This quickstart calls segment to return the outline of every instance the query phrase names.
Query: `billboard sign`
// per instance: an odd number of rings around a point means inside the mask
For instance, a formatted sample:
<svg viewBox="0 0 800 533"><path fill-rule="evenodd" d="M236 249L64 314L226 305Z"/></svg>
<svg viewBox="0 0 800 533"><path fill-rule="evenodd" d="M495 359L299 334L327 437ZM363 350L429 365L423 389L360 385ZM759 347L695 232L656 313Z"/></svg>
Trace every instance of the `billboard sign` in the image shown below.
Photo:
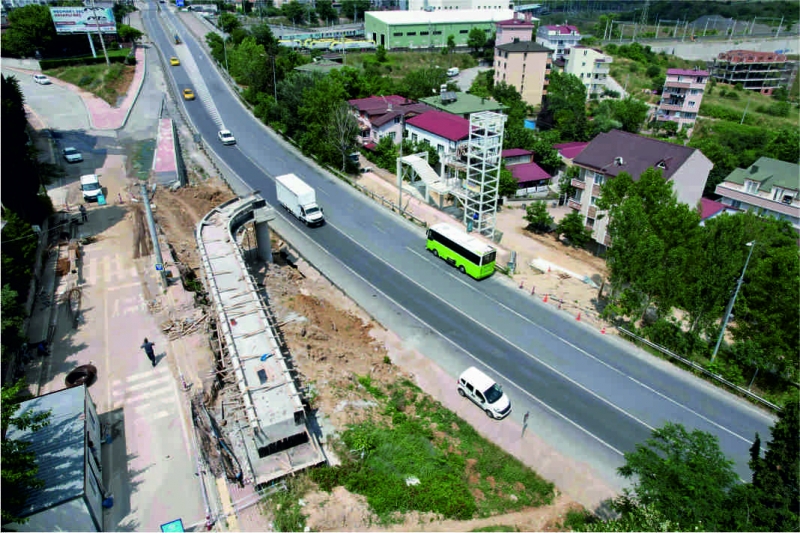
<svg viewBox="0 0 800 533"><path fill-rule="evenodd" d="M184 0L176 0L176 7L184 7Z"/></svg>
<svg viewBox="0 0 800 533"><path fill-rule="evenodd" d="M117 31L112 8L100 7L50 7L51 14L57 34L71 34L95 32L99 30L103 33L115 33Z"/></svg>

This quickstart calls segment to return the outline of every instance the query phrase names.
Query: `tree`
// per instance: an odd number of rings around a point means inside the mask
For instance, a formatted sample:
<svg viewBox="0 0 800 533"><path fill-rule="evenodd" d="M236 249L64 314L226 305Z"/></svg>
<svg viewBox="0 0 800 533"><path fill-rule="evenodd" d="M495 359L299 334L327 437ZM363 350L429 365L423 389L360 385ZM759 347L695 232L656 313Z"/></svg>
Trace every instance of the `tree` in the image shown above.
<svg viewBox="0 0 800 533"><path fill-rule="evenodd" d="M37 478L38 470L34 454L30 449L31 445L28 441L7 439L7 431L13 427L20 431L29 430L36 431L50 424L50 412L37 412L29 410L19 414L20 393L26 389L25 381L21 380L11 387L2 387L2 440L0 458L3 499L2 504L2 523L16 522L25 523L26 519L19 518L17 514L26 502L29 491L43 486L43 482Z"/></svg>
<svg viewBox="0 0 800 533"><path fill-rule="evenodd" d="M537 233L541 233L549 231L554 220L547 210L546 203L542 200L531 203L526 209L524 220L528 222L526 229L530 229Z"/></svg>
<svg viewBox="0 0 800 533"><path fill-rule="evenodd" d="M643 125L648 113L648 105L644 102L629 96L622 100L616 100L613 107L614 111L614 118L620 122L623 130L627 132L638 133Z"/></svg>
<svg viewBox="0 0 800 533"><path fill-rule="evenodd" d="M452 54L455 52L456 44L455 40L455 36L451 34L452 35L448 35L447 40L446 48L448 52L448 53Z"/></svg>
<svg viewBox="0 0 800 533"><path fill-rule="evenodd" d="M354 21L361 19L363 22L363 15L365 12L370 10L371 5L370 0L342 0L340 11L343 16L350 18Z"/></svg>
<svg viewBox="0 0 800 533"><path fill-rule="evenodd" d="M558 224L555 231L557 240L564 236L573 246L580 247L585 246L591 239L591 233L584 225L583 217L578 211L573 211L565 216Z"/></svg>
<svg viewBox="0 0 800 533"><path fill-rule="evenodd" d="M559 167L563 164L560 155L553 145L559 142L558 132L550 131L545 131L532 134L532 143L524 148L534 151L534 161L541 167L551 175L555 174Z"/></svg>
<svg viewBox="0 0 800 533"><path fill-rule="evenodd" d="M483 48L486 44L487 39L486 36L486 32L482 28L474 27L469 31L467 40L467 44L472 50L473 54L478 55Z"/></svg>
<svg viewBox="0 0 800 533"><path fill-rule="evenodd" d="M56 38L55 30L49 8L43 5L28 5L10 11L8 15L9 28L2 33L2 46L4 54L21 57L31 57L38 50L49 50Z"/></svg>
<svg viewBox="0 0 800 533"><path fill-rule="evenodd" d="M413 70L406 74L400 84L400 93L413 100L431 96L437 93L441 85L447 83L447 77L445 71L439 68L424 68Z"/></svg>
<svg viewBox="0 0 800 533"><path fill-rule="evenodd" d="M301 23L306 13L306 9L305 5L296 0L292 0L292 1L282 4L280 8L281 14L290 20L293 24Z"/></svg>
<svg viewBox="0 0 800 533"><path fill-rule="evenodd" d="M517 180L513 175L513 172L503 167L500 172L498 191L498 195L501 197L509 197L513 198L516 194L517 190L519 190L519 184Z"/></svg>
<svg viewBox="0 0 800 533"><path fill-rule="evenodd" d="M328 125L328 138L335 148L341 155L341 170L344 172L346 168L348 155L356 149L357 145L356 139L359 132L359 127L356 119L345 101L341 101L338 106L331 111L331 116Z"/></svg>
<svg viewBox="0 0 800 533"><path fill-rule="evenodd" d="M739 519L745 523L731 524L738 526L737 531L797 531L800 527L800 447L798 439L800 432L800 416L798 403L795 399L788 402L778 414L778 420L771 429L772 438L767 447L764 457L760 457L761 443L758 433L750 450L751 455L750 466L752 473L752 484L748 487L756 507L753 511L745 513L740 506L738 514L745 515Z"/></svg>
<svg viewBox="0 0 800 533"><path fill-rule="evenodd" d="M254 26L249 30L257 45L261 45L266 53L271 56L277 56L281 51L278 44L278 39L276 38L267 24L259 24Z"/></svg>
<svg viewBox="0 0 800 533"><path fill-rule="evenodd" d="M318 0L316 3L316 12L319 18L323 20L329 24L333 21L338 21L338 14L331 0Z"/></svg>
<svg viewBox="0 0 800 533"><path fill-rule="evenodd" d="M738 477L733 469L734 462L725 457L720 449L717 437L709 433L695 430L690 433L681 425L668 422L661 428L653 430L652 437L643 444L637 444L634 452L625 453L625 465L617 469L620 475L633 482L632 489L625 489L623 495L614 501L614 507L625 516L638 507L643 506L651 507L668 520L683 528L697 527L706 531L718 531L725 521L727 512L726 505L728 491L736 484Z"/></svg>
<svg viewBox="0 0 800 533"><path fill-rule="evenodd" d="M117 24L117 31L119 38L123 41L130 42L134 42L139 40L144 34L139 30L128 25L122 24Z"/></svg>
<svg viewBox="0 0 800 533"><path fill-rule="evenodd" d="M572 184L572 180L580 177L580 168L576 166L572 166L567 168L565 172L563 172L559 180L559 194L565 196L568 198L573 198L576 191L576 189Z"/></svg>
<svg viewBox="0 0 800 533"><path fill-rule="evenodd" d="M218 19L217 25L224 33L229 34L233 32L236 29L241 27L241 23L239 19L234 14L225 12L221 14Z"/></svg>
<svg viewBox="0 0 800 533"><path fill-rule="evenodd" d="M380 63L385 63L387 60L387 53L386 49L383 45L379 45L376 50L376 60Z"/></svg>
<svg viewBox="0 0 800 533"><path fill-rule="evenodd" d="M587 139L586 98L586 88L579 78L571 74L555 71L550 74L550 82L547 95L543 102L542 110L539 115L537 121L541 129L557 129L563 141L583 141Z"/></svg>

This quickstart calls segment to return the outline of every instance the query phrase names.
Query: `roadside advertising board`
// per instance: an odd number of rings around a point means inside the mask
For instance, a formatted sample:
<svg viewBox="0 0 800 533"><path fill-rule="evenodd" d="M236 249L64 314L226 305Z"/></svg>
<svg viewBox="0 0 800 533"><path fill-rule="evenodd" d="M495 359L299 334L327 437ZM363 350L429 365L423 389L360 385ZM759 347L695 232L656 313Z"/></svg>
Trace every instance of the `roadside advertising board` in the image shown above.
<svg viewBox="0 0 800 533"><path fill-rule="evenodd" d="M97 33L98 29L103 33L115 33L117 31L112 8L108 7L50 7L51 14L57 34Z"/></svg>

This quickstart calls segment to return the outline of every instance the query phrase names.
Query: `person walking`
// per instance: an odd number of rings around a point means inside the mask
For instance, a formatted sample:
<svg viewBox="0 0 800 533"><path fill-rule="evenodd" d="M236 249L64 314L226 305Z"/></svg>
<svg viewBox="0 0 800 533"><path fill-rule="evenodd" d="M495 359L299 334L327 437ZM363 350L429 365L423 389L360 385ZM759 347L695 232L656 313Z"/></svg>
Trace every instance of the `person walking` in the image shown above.
<svg viewBox="0 0 800 533"><path fill-rule="evenodd" d="M81 221L84 222L88 222L88 218L87 211L85 205L81 204L79 208L79 209L81 216Z"/></svg>
<svg viewBox="0 0 800 533"><path fill-rule="evenodd" d="M144 338L144 341L141 347L145 352L147 356L151 362L153 367L156 367L156 362L154 350L155 343L149 342L147 338Z"/></svg>

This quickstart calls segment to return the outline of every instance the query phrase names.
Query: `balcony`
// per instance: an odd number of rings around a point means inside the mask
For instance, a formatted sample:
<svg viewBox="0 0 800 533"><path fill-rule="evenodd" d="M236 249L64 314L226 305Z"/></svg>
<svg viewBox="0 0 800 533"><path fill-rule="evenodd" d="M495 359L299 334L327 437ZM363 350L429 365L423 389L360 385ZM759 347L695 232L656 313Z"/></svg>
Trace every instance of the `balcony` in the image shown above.
<svg viewBox="0 0 800 533"><path fill-rule="evenodd" d="M581 207L581 203L572 198L571 197L568 201L568 206L573 209L579 211L580 211Z"/></svg>
<svg viewBox="0 0 800 533"><path fill-rule="evenodd" d="M659 104L659 108L660 110L671 111L681 111L685 108L683 104L668 103L663 103L663 102Z"/></svg>
<svg viewBox="0 0 800 533"><path fill-rule="evenodd" d="M604 238L603 243L606 247L610 247L611 242L610 235L606 234Z"/></svg>
<svg viewBox="0 0 800 533"><path fill-rule="evenodd" d="M600 192L601 186L596 184L594 184L592 190L592 196L597 197L599 197L601 193Z"/></svg>
<svg viewBox="0 0 800 533"><path fill-rule="evenodd" d="M571 181L571 186L577 189L581 189L581 190L585 189L585 181L577 178L573 178Z"/></svg>
<svg viewBox="0 0 800 533"><path fill-rule="evenodd" d="M665 83L665 87L668 88L688 89L692 88L692 84L687 82L680 82L667 80Z"/></svg>
<svg viewBox="0 0 800 533"><path fill-rule="evenodd" d="M590 206L588 210L587 216L594 219L596 218L597 210L596 206Z"/></svg>

